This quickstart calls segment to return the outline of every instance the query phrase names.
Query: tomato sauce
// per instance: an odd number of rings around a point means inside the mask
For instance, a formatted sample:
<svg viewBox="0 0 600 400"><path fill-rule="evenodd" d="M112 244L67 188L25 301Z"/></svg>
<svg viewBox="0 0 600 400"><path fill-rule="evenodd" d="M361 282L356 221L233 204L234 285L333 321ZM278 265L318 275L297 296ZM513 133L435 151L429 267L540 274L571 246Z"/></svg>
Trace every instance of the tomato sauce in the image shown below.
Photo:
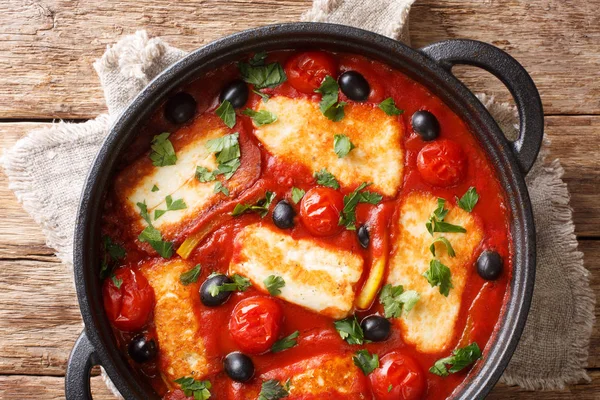
<svg viewBox="0 0 600 400"><path fill-rule="evenodd" d="M390 96L403 113L397 117L405 131L402 146L405 153L404 182L398 194L392 198L386 196L378 205L360 204L357 208L357 226L368 222L372 238L370 248L361 248L355 231L343 229L332 235L319 238L326 245L347 250L360 255L365 261L364 273L356 288L358 293L367 276L371 259L392 248L382 241L395 242L397 234L398 206L406 195L415 191L427 192L445 199L448 205L456 206L456 201L473 185L481 198L471 213L483 230L483 240L467 265L470 269L451 346L442 353L426 354L405 343L399 330L393 328L390 338L382 342L373 342L360 347L346 343L335 330L332 319L276 298L283 313L280 338L300 330L297 346L281 352L252 355L257 376L325 352L352 355L359 347L379 355L380 359L387 353L398 351L415 360L426 380L426 392L421 398L432 399L446 399L468 377L469 368L442 378L427 371L438 359L449 356L452 350L476 341L486 357L486 345L493 334L504 304L512 269L512 248L506 199L491 162L465 123L449 107L422 85L384 64L354 54L334 54L336 73L352 70L363 74L372 89L366 102L374 107ZM253 134L252 121L238 112L237 123L231 131L245 131L252 146L260 151L260 160L254 160L253 165L261 167L258 180L236 198L222 204L187 224L172 235L175 249L190 235L204 227L207 221L213 221L210 231L190 255L189 261L203 266L199 278L192 286L198 289L212 272L226 273L234 252L234 237L242 228L252 223L274 226L270 212L264 219L254 212L231 218L232 208L243 198L256 200L267 190L274 192L278 200L284 199L293 204L290 194L292 186L307 191L316 186L315 178L305 166L287 163L268 153ZM246 398L244 393L253 393L255 399L259 382L256 378L248 384L233 383L222 368L222 360L228 353L239 350L228 329L231 313L238 302L261 294L251 286L246 292L234 292L229 300L219 307L206 307L198 300L193 311L200 323L200 333L213 374L204 378L210 380L212 399ZM450 140L459 145L466 157L465 169L459 183L448 187L433 186L424 180L417 166L418 154L427 143L411 127L411 116L418 110L427 110L436 116L441 128L439 139ZM128 227L123 226L124 217L113 192L109 190L105 204L103 232L124 248L127 254L119 265L134 268L139 264L159 255L141 248ZM197 115L214 112L219 104L219 92L226 83L240 76L236 64L230 64L210 72L181 88L197 99ZM162 106L149 119L122 160L119 168L123 169L137 159L146 156L153 136L166 131L176 134L179 127L165 119ZM131 365L149 380L158 393L168 399L186 398L180 390L167 387L160 376L161 360L160 354L156 361L140 364L130 360ZM504 271L496 281L486 281L477 274L475 261L483 249L492 249L498 252L504 261ZM308 90L298 91L287 81L277 86L260 90L267 95L320 100L321 95ZM297 216L295 226L287 232L295 239L314 237ZM127 354L127 343L136 335L113 328L121 349ZM283 65L298 52L282 51L269 54L269 62L278 61ZM383 313L382 307L376 299L370 309L357 311L358 320L374 313ZM262 100L259 95L251 91L246 107L254 108ZM152 315L142 331L150 338L155 337ZM356 188L342 187L339 192L346 195ZM340 92L340 101L353 102ZM322 68L333 68L330 63L321 61ZM367 384L366 398L373 396ZM295 65L307 60L294 60Z"/></svg>

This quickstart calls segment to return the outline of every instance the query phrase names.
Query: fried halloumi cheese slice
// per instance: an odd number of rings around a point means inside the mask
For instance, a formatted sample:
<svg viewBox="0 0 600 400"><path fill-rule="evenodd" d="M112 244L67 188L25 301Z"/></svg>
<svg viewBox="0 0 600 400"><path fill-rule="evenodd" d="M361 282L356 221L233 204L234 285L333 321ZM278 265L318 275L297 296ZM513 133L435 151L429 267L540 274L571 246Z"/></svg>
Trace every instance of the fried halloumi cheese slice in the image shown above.
<svg viewBox="0 0 600 400"><path fill-rule="evenodd" d="M296 99L280 96L269 99L267 103L261 102L258 108L274 113L278 120L270 124L256 127L255 134L270 153L289 162L297 162L306 166L314 173L324 168L333 174L342 185L353 187L365 182L373 182L371 189L378 191L387 196L394 196L403 183L404 154L402 146L404 126L397 116L389 116L376 106L365 104L350 104L345 107L345 117L337 122L330 121L321 113L318 103L313 100L300 98ZM342 134L348 136L355 148L341 159L334 151L334 134Z"/></svg>
<svg viewBox="0 0 600 400"><path fill-rule="evenodd" d="M286 283L278 297L321 314L337 319L347 316L352 311L355 295L355 286L361 276L363 269L363 258L349 251L328 247L312 239L296 239L280 231L254 224L246 226L237 235L234 242L234 253L229 268L230 274L236 273L249 278L256 289L268 293L264 280L271 275L282 277Z"/></svg>
<svg viewBox="0 0 600 400"><path fill-rule="evenodd" d="M217 116L209 114L205 114L198 117L192 124L182 127L168 137L175 151L177 159L175 165L155 166L147 153L130 165L117 176L115 184L115 192L119 202L133 222L137 234L147 226L147 222L141 217L138 203L145 203L154 227L160 231L165 239L171 240L180 233L189 221L196 218L220 201L229 198L220 193L215 193L215 181L201 182L195 177L197 167L203 167L210 171L215 170L218 166L214 152L210 151L206 145L209 140L223 137L231 133ZM244 134L239 133L238 143L241 149L241 165L232 177L224 183L232 197L256 181L260 172L260 155L258 149L248 141ZM168 210L168 195L172 203L181 200L186 206L175 207L156 218L155 210Z"/></svg>
<svg viewBox="0 0 600 400"><path fill-rule="evenodd" d="M420 294L420 298L413 309L394 320L396 324L400 325L404 341L414 345L420 352L433 353L446 350L454 337L455 327L461 305L462 296L467 279L471 272L474 252L479 246L483 236L482 228L471 214L459 208L446 203L446 208L450 210L443 221L466 228L467 233L434 233L434 237L427 231L426 223L437 206L437 197L430 194L414 192L403 199L399 214L398 230L390 261L387 282L395 286L402 285L405 290L415 290ZM452 244L456 257L450 257L443 243L436 243L436 254L438 259L451 270L451 280L453 287L446 298L441 294L438 287L432 287L423 275L428 269L433 256L429 249L435 237L444 236Z"/></svg>
<svg viewBox="0 0 600 400"><path fill-rule="evenodd" d="M159 368L166 383L171 386L176 379L187 376L192 376L198 380L209 373L206 352L199 330L199 324L194 312L194 303L198 301L198 288L194 285L184 286L180 281L180 275L192 268L193 264L180 259L175 259L168 261L148 262L140 268L154 290L155 297L154 320L158 344L160 351Z"/></svg>
<svg viewBox="0 0 600 400"><path fill-rule="evenodd" d="M277 380L284 384L289 378L289 399L323 399L356 400L370 398L368 386L365 376L352 360L352 354L324 354L311 357L265 373L260 376L261 381L273 379ZM258 385L251 386L233 383L233 398L256 399L260 390Z"/></svg>

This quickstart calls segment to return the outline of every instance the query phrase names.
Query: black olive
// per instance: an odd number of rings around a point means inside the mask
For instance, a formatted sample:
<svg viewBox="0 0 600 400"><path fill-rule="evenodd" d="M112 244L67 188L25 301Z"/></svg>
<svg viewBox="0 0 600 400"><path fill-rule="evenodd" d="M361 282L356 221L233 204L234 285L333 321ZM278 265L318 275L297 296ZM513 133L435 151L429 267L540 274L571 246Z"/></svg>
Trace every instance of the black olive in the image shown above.
<svg viewBox="0 0 600 400"><path fill-rule="evenodd" d="M501 257L497 252L489 250L485 250L479 257L477 261L477 269L478 273L483 279L490 280L495 280L501 275L503 268L503 261Z"/></svg>
<svg viewBox="0 0 600 400"><path fill-rule="evenodd" d="M227 276L222 274L218 274L211 277L205 281L202 285L200 289L200 295L201 301L205 306L210 307L215 307L220 305L226 302L231 295L231 291L220 291L216 296L212 296L210 292L211 287L234 282Z"/></svg>
<svg viewBox="0 0 600 400"><path fill-rule="evenodd" d="M369 84L365 78L359 73L355 71L347 71L340 75L338 79L339 86L344 94L350 99L356 101L365 101L369 96L370 92L370 88Z"/></svg>
<svg viewBox="0 0 600 400"><path fill-rule="evenodd" d="M248 99L249 94L249 90L247 84L243 81L238 79L231 82L224 87L221 92L219 97L219 101L222 102L226 100L229 101L234 108L239 108L243 107L246 103Z"/></svg>
<svg viewBox="0 0 600 400"><path fill-rule="evenodd" d="M367 317L361 322L361 326L363 330L364 336L367 339L376 342L382 341L386 340L389 336L391 331L391 323L385 318L381 316L377 315L372 315Z"/></svg>
<svg viewBox="0 0 600 400"><path fill-rule="evenodd" d="M361 246L366 249L369 245L370 241L370 235L368 229L366 225L361 225L363 226L360 226L357 232L358 239Z"/></svg>
<svg viewBox="0 0 600 400"><path fill-rule="evenodd" d="M165 117L171 122L177 124L181 124L186 122L192 118L195 114L197 104L195 100L189 93L183 92L179 92L168 100L165 106Z"/></svg>
<svg viewBox="0 0 600 400"><path fill-rule="evenodd" d="M253 377L255 368L252 359L248 356L240 352L232 352L227 355L224 360L224 368L228 376L233 380L239 382L247 382Z"/></svg>
<svg viewBox="0 0 600 400"><path fill-rule="evenodd" d="M286 229L294 227L294 218L296 214L293 208L286 200L282 200L277 204L273 210L272 218L274 223L277 227L281 229Z"/></svg>
<svg viewBox="0 0 600 400"><path fill-rule="evenodd" d="M153 339L149 339L145 337L146 336L142 334L134 337L131 341L128 346L128 354L135 362L140 363L144 363L149 361L153 359L157 356L158 350L156 343Z"/></svg>
<svg viewBox="0 0 600 400"><path fill-rule="evenodd" d="M435 139L439 136L440 126L438 121L436 117L429 111L422 110L414 113L412 117L412 126L415 132L416 132L421 136L424 141L431 141Z"/></svg>

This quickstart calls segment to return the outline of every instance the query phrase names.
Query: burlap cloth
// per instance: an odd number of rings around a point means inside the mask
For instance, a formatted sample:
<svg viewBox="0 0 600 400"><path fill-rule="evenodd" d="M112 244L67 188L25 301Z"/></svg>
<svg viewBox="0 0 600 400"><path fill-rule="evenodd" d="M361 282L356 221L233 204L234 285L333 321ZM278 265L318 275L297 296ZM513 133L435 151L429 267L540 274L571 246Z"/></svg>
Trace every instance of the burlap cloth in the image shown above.
<svg viewBox="0 0 600 400"><path fill-rule="evenodd" d="M563 170L558 160L545 160L546 148L526 179L534 211L537 237L537 275L531 311L520 343L502 379L505 383L529 389L559 389L568 384L590 379L585 370L587 361L589 341L594 321L594 295L589 285L589 273L583 266L583 255L577 248L567 186L562 180ZM55 249L59 258L69 267L72 262L73 235L77 205L86 173L112 122L135 95L162 70L186 54L156 38L149 38L146 32L140 31L122 39L112 47L94 64L104 91L109 112L85 123L75 124L59 122L47 128L33 131L4 153L3 164L12 189L19 200L44 231L49 246ZM303 16L303 20L342 23L367 29L407 42L408 13L413 0L381 0L368 2L360 0L314 0L313 8ZM516 112L507 105L497 103L483 95L479 96L508 136L516 133Z"/></svg>

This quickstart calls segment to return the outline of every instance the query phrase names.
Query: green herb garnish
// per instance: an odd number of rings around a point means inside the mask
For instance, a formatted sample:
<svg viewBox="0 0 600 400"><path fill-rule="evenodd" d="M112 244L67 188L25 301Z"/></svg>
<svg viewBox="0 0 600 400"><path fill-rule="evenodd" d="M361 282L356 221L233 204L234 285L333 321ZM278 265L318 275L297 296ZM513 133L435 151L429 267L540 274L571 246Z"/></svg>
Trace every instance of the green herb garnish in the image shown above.
<svg viewBox="0 0 600 400"><path fill-rule="evenodd" d="M301 189L294 187L293 186L291 196L294 203L297 204L299 203L305 194L305 191Z"/></svg>
<svg viewBox="0 0 600 400"><path fill-rule="evenodd" d="M272 296L276 296L282 293L280 289L285 286L285 282L283 278L279 276L273 275L271 275L266 278L263 282L268 291Z"/></svg>
<svg viewBox="0 0 600 400"><path fill-rule="evenodd" d="M392 97L389 97L383 101L379 104L379 108L384 111L387 115L392 116L396 116L401 114L405 111L404 110L398 109L396 106L394 101Z"/></svg>
<svg viewBox="0 0 600 400"><path fill-rule="evenodd" d="M150 158L154 166L160 167L172 165L176 165L177 157L174 148L172 144L168 138L170 135L169 131L155 136L154 137L151 142L151 149Z"/></svg>
<svg viewBox="0 0 600 400"><path fill-rule="evenodd" d="M379 299L384 308L384 316L387 318L397 318L401 316L402 312L408 312L413 308L420 298L419 293L413 290L404 291L403 285L393 286L391 284L387 284L382 288Z"/></svg>
<svg viewBox="0 0 600 400"><path fill-rule="evenodd" d="M479 196L475 188L476 187L470 187L464 195L459 199L457 197L457 203L459 207L468 212L472 212L473 209L479 200Z"/></svg>
<svg viewBox="0 0 600 400"><path fill-rule="evenodd" d="M166 210L162 210L156 209L154 213L154 220L158 220L157 219L168 211L182 210L183 209L187 208L187 206L182 198L174 201L173 200L171 195L167 195L165 199L166 204L167 208Z"/></svg>
<svg viewBox="0 0 600 400"><path fill-rule="evenodd" d="M379 358L377 354L371 354L366 348L361 350L357 351L353 357L354 364L361 369L365 376L369 374L377 368L379 367Z"/></svg>
<svg viewBox="0 0 600 400"><path fill-rule="evenodd" d="M251 117L253 121L256 126L260 126L273 123L273 122L277 121L277 116L270 111L264 110L256 111L249 108L243 111L243 114Z"/></svg>
<svg viewBox="0 0 600 400"><path fill-rule="evenodd" d="M436 256L435 243L439 242L443 243L446 247L448 255L451 257L455 257L455 252L450 242L444 237L439 237L434 240L430 246L430 250L434 257Z"/></svg>
<svg viewBox="0 0 600 400"><path fill-rule="evenodd" d="M317 180L317 184L324 186L330 187L336 190L340 188L340 186L334 175L329 172L325 169L324 168L319 171L315 172L314 176Z"/></svg>
<svg viewBox="0 0 600 400"><path fill-rule="evenodd" d="M322 114L329 119L335 122L340 121L344 116L344 110L345 102L339 102L339 86L336 80L330 76L326 76L318 89L314 91L323 95L319 104Z"/></svg>
<svg viewBox="0 0 600 400"><path fill-rule="evenodd" d="M202 265L198 264L190 270L180 275L180 282L185 286L189 285L193 283L197 282L201 272L201 266Z"/></svg>
<svg viewBox="0 0 600 400"><path fill-rule="evenodd" d="M209 287L209 292L213 298L222 292L228 292L239 291L243 292L248 289L252 285L249 279L237 274L235 274L230 278L234 281L230 283L224 283L221 285L213 285Z"/></svg>
<svg viewBox="0 0 600 400"><path fill-rule="evenodd" d="M333 146L334 148L334 152L337 154L338 158L342 158L349 154L350 151L355 148L354 144L350 140L348 136L340 134L336 134L334 137L334 142Z"/></svg>
<svg viewBox="0 0 600 400"><path fill-rule="evenodd" d="M446 266L438 260L434 259L430 261L430 267L423 275L427 280L432 287L439 286L439 292L443 295L447 297L451 288L453 288L453 285L451 281L451 270Z"/></svg>
<svg viewBox="0 0 600 400"><path fill-rule="evenodd" d="M271 352L276 353L293 347L297 345L297 341L296 340L299 336L299 331L294 332L288 336L281 339L274 343L271 348Z"/></svg>
<svg viewBox="0 0 600 400"><path fill-rule="evenodd" d="M238 216L243 214L247 212L258 212L262 219L267 215L269 208L273 201L275 197L275 193L273 192L267 191L264 198L260 199L256 204L244 204L240 203L236 204L232 213L232 216Z"/></svg>
<svg viewBox="0 0 600 400"><path fill-rule="evenodd" d="M382 196L374 192L362 191L365 188L371 184L369 183L363 183L351 193L344 196L344 207L340 215L338 224L345 227L349 230L356 230L356 208L359 203L377 204L382 200Z"/></svg>
<svg viewBox="0 0 600 400"><path fill-rule="evenodd" d="M365 342L363 330L357 320L356 316L352 316L345 319L334 322L334 325L340 337L350 344L355 344L360 345Z"/></svg>
<svg viewBox="0 0 600 400"><path fill-rule="evenodd" d="M238 67L244 81L253 85L256 90L270 87L274 87L286 81L287 77L283 68L278 62L267 64L265 65L266 53L257 53L248 63L242 62L238 63Z"/></svg>
<svg viewBox="0 0 600 400"><path fill-rule="evenodd" d="M209 380L201 381L197 381L192 377L183 377L173 381L178 384L179 384L182 391L184 392L185 396L191 397L195 400L208 400L211 396L210 390L212 386Z"/></svg>
<svg viewBox="0 0 600 400"><path fill-rule="evenodd" d="M482 357L481 350L476 342L475 342L465 347L457 349L453 351L451 356L438 360L428 371L434 374L441 376L447 376L451 373L455 373L460 371ZM447 365L451 365L450 369L448 369Z"/></svg>
<svg viewBox="0 0 600 400"><path fill-rule="evenodd" d="M221 119L229 128L233 128L236 123L236 116L235 111L232 105L228 100L224 100L220 105L215 111L215 112Z"/></svg>
<svg viewBox="0 0 600 400"><path fill-rule="evenodd" d="M276 400L284 398L289 396L290 381L289 379L282 385L279 381L274 379L269 379L271 380L264 381L261 386L261 390L259 394L258 400Z"/></svg>

